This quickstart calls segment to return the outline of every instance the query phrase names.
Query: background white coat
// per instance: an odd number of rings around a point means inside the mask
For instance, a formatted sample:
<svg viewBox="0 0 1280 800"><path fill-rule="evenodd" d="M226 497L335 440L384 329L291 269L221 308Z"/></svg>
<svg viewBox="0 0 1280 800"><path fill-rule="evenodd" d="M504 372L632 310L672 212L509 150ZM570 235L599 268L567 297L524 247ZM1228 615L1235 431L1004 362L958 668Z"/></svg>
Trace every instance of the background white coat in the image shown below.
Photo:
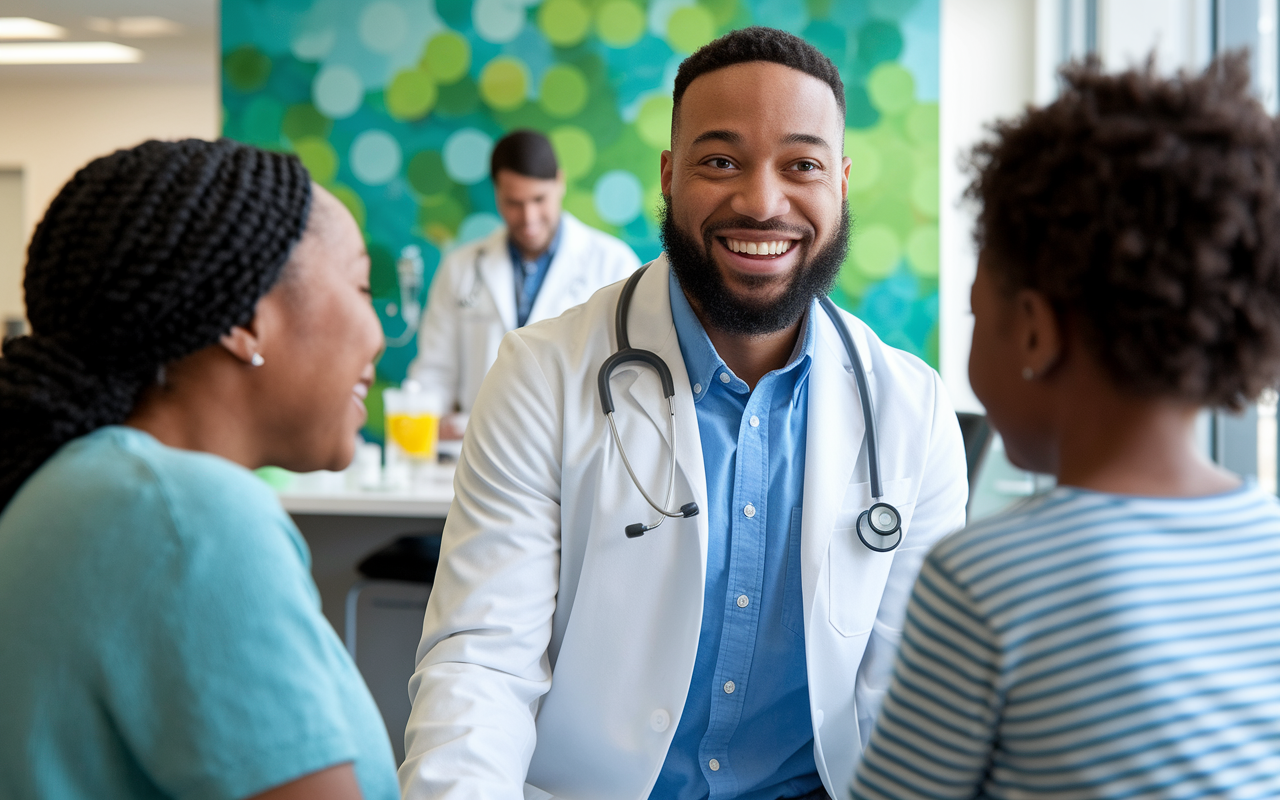
<svg viewBox="0 0 1280 800"><path fill-rule="evenodd" d="M670 521L639 539L626 539L624 526L654 516L628 477L610 436L597 391L597 370L615 348L614 315L622 284L614 284L563 316L509 334L476 403L455 481L455 492L410 692L414 700L400 776L407 798L505 798L553 796L585 800L639 800L648 796L664 761L689 691L702 615L708 529L705 515ZM861 544L853 529L857 515L870 505L863 416L847 355L832 322L819 313L809 398L801 545L805 640L816 762L828 793L843 796L889 680L909 593L926 551L939 537L963 525L967 493L964 451L957 421L937 374L919 359L883 345L857 318L844 314L867 369L877 419L886 498L902 512L905 542L891 553L874 553ZM675 380L678 470L673 505L694 501L708 509L696 413L670 310L667 261L660 257L642 277L631 305L629 332L633 346L653 350L667 362ZM612 381L617 422L636 471L652 492L663 493L669 463L667 415L656 372L634 365L619 367Z"/></svg>
<svg viewBox="0 0 1280 800"><path fill-rule="evenodd" d="M504 225L482 240L457 248L440 263L432 282L417 341L418 353L407 374L444 401L446 409L469 413L483 378L495 360L502 337L517 326L514 270L508 247L507 230ZM567 212L560 213L564 233L530 312L529 323L550 319L587 300L599 288L629 276L640 264L634 252L622 241L587 226Z"/></svg>

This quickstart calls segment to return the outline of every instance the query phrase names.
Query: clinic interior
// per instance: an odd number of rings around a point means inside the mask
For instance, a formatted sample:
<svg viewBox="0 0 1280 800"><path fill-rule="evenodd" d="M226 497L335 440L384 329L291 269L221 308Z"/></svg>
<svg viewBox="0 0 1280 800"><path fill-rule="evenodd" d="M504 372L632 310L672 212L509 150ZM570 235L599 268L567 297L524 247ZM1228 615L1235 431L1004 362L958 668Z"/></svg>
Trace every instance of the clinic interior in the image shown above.
<svg viewBox="0 0 1280 800"><path fill-rule="evenodd" d="M852 160L847 199L855 221L849 249L829 296L885 342L935 369L961 421L968 466L967 520L982 521L1053 490L1055 477L1015 467L970 386L971 287L978 264L966 152L990 134L992 124L1059 97L1062 64L1094 54L1108 70L1140 64L1152 53L1162 74L1201 69L1221 52L1247 47L1252 94L1274 115L1280 90L1280 27L1272 0L433 0L0 0L0 310L6 339L31 333L22 291L28 244L54 198L75 172L94 158L150 140L227 139L297 157L315 183L350 213L370 258L369 293L384 340L364 402L368 414L347 468L301 472L270 465L257 469L305 539L321 611L368 686L399 764L406 758L404 732L414 711L404 686L413 672L445 523L455 494L454 473L477 392L507 330L557 315L662 254L660 159L669 145L676 69L695 50L730 30L757 24L794 32L833 61L845 82L844 154ZM1273 494L1277 491L1276 392L1267 390L1239 411L1204 410L1195 422L1196 447L1210 460ZM529 199L539 176L510 177L499 192L491 169L507 134L518 129L544 134L560 176L555 197ZM497 302L494 320L481 319L493 253L518 258L513 297ZM589 285L557 277L545 258L590 246L600 259ZM431 325L446 326L477 365L436 363L423 338ZM666 489L665 461L649 480L653 504L678 508L688 499ZM462 371L460 395L435 390L431 375ZM538 204L549 202L553 227L540 240ZM650 438L667 435L664 419L651 410ZM671 723L664 710L644 722L658 732ZM593 371L585 413L598 414ZM620 413L635 414L615 380Z"/></svg>

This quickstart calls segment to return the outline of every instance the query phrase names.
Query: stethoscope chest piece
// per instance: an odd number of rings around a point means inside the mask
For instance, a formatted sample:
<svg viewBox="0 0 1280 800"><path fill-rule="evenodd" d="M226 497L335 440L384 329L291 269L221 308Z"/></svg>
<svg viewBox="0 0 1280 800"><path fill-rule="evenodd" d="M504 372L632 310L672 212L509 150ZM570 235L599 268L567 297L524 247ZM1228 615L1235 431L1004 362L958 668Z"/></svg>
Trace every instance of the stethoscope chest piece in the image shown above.
<svg viewBox="0 0 1280 800"><path fill-rule="evenodd" d="M864 545L875 552L887 552L896 548L902 541L901 517L896 508L889 503L877 502L859 515L856 524L857 535Z"/></svg>

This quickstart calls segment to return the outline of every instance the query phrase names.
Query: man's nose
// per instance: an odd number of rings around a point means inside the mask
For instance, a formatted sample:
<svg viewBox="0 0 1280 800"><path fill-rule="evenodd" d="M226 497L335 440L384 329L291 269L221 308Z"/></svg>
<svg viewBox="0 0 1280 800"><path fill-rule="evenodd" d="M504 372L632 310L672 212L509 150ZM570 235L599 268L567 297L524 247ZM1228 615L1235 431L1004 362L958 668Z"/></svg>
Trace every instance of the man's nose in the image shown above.
<svg viewBox="0 0 1280 800"><path fill-rule="evenodd" d="M760 221L764 221L782 216L789 212L790 205L782 178L771 169L760 169L749 172L740 180L740 184L731 201L731 207L735 213Z"/></svg>

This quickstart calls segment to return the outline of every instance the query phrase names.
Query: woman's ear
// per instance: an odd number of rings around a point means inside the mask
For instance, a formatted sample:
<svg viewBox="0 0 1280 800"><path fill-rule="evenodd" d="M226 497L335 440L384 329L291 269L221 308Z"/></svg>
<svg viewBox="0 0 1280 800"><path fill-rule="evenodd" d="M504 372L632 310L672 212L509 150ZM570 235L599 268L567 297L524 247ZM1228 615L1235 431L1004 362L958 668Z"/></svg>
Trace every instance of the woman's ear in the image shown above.
<svg viewBox="0 0 1280 800"><path fill-rule="evenodd" d="M235 326L219 340L222 347L229 352L232 356L250 366L260 366L264 361L259 340L256 334L251 330L253 323L248 327Z"/></svg>
<svg viewBox="0 0 1280 800"><path fill-rule="evenodd" d="M1029 380L1046 376L1062 359L1064 340L1061 317L1042 293L1029 289L1017 291L1014 304L1016 332L1016 345L1020 352L1020 361L1023 377Z"/></svg>

